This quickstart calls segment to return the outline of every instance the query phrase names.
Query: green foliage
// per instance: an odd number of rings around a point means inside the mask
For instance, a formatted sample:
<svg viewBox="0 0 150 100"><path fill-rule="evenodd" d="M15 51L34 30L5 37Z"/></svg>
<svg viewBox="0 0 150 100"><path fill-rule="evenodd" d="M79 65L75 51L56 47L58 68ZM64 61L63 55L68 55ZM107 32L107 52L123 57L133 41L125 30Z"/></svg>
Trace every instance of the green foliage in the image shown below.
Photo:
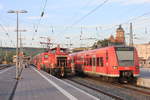
<svg viewBox="0 0 150 100"><path fill-rule="evenodd" d="M6 51L2 50L0 52L0 63L2 63L4 61L8 62L6 63L11 63L13 60L13 56L17 53L14 51L10 51L4 50Z"/></svg>
<svg viewBox="0 0 150 100"><path fill-rule="evenodd" d="M1 48L0 46L0 63L2 63L4 61L8 62L6 63L11 63L13 60L13 56L16 55L16 49L14 48L8 48L10 47L6 48L8 47L3 48L5 47ZM24 48L23 51L26 57L27 56L32 56L36 55L44 50L41 48Z"/></svg>
<svg viewBox="0 0 150 100"><path fill-rule="evenodd" d="M104 47L108 46L110 42L108 39L103 39L105 40L99 40L93 44L92 48L95 49L95 48Z"/></svg>

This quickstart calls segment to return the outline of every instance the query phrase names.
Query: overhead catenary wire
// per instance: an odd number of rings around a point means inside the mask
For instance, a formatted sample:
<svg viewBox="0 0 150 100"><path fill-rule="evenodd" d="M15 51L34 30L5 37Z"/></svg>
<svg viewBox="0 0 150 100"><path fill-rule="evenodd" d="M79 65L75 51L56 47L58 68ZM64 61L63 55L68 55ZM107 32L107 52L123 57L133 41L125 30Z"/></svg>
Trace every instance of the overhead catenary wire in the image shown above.
<svg viewBox="0 0 150 100"><path fill-rule="evenodd" d="M115 27L121 25L119 24L124 25L129 24L129 22L132 22L138 20L138 19L147 15L150 15L150 12L146 12L142 14L133 18L129 19L128 20L121 23L115 24L116 25L112 25L109 27L102 30L104 31L109 30ZM144 18L143 20L145 20Z"/></svg>
<svg viewBox="0 0 150 100"><path fill-rule="evenodd" d="M105 0L101 3L97 5L99 6L97 6L93 9L91 10L86 14L71 24L70 27L66 27L63 32L60 33L62 33L70 28L84 20L84 19L96 11L109 1L110 0ZM88 3L87 2L87 4L88 4Z"/></svg>
<svg viewBox="0 0 150 100"><path fill-rule="evenodd" d="M45 9L47 4L47 0L45 0L45 2L41 13L40 18L38 21L37 25L36 26L35 32L37 32L40 24L41 23L41 19L42 19L45 13Z"/></svg>
<svg viewBox="0 0 150 100"><path fill-rule="evenodd" d="M78 24L80 22L93 13L105 4L110 0L105 0L105 1L101 3L93 9L83 16L73 23L71 26Z"/></svg>
<svg viewBox="0 0 150 100"><path fill-rule="evenodd" d="M33 41L34 39L35 41L34 37L35 39L34 35L35 36L34 34L37 32L38 32L39 27L41 23L41 21L44 16L47 3L47 0L45 0L45 3L44 2L44 0L42 0L44 4L44 5L42 9L41 13L39 17L40 17L36 25L33 25L33 28L34 32L31 40Z"/></svg>
<svg viewBox="0 0 150 100"><path fill-rule="evenodd" d="M6 27L1 24L0 25L1 29L5 32L5 34L10 40L11 44L15 45L9 35L9 33L7 29L5 28Z"/></svg>
<svg viewBox="0 0 150 100"><path fill-rule="evenodd" d="M0 24L1 29L5 32L6 35L8 35L8 31L6 30L2 24Z"/></svg>

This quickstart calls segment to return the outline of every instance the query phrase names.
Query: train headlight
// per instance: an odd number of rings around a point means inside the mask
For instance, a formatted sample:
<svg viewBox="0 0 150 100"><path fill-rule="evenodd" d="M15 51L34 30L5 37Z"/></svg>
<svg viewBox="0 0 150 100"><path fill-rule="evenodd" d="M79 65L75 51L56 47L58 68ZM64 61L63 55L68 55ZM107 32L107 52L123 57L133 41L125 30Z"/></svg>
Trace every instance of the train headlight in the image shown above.
<svg viewBox="0 0 150 100"><path fill-rule="evenodd" d="M114 69L118 69L118 66L113 66Z"/></svg>

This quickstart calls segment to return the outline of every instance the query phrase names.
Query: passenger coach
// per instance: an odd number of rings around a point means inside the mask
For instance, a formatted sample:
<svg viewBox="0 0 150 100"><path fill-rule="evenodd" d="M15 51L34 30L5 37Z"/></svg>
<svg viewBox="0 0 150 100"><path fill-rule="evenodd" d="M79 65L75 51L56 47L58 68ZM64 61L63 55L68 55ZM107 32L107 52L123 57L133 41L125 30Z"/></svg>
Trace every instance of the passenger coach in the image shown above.
<svg viewBox="0 0 150 100"><path fill-rule="evenodd" d="M137 52L135 48L133 47L120 47L110 46L112 47L108 47L91 50L74 53L69 55L70 57L69 61L71 65L73 65L77 74L82 73L87 74L100 76L104 76L108 78L119 79L119 81L130 81L134 80L138 75L139 77L139 64Z"/></svg>

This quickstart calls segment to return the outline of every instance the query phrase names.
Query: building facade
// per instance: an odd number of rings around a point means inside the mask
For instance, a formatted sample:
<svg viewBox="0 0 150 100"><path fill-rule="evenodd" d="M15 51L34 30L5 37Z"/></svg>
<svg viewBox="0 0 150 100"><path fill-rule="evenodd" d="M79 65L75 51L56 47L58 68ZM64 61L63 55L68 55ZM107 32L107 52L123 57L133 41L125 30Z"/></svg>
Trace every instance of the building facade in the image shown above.
<svg viewBox="0 0 150 100"><path fill-rule="evenodd" d="M125 33L124 35L125 32L121 25L119 25L119 26L116 30L116 34L115 39L113 35L110 36L108 40L112 43L114 44L118 44L125 45Z"/></svg>
<svg viewBox="0 0 150 100"><path fill-rule="evenodd" d="M137 49L138 55L140 59L139 58L140 62L140 66L143 67L150 67L150 43L146 44L136 44L133 46Z"/></svg>

